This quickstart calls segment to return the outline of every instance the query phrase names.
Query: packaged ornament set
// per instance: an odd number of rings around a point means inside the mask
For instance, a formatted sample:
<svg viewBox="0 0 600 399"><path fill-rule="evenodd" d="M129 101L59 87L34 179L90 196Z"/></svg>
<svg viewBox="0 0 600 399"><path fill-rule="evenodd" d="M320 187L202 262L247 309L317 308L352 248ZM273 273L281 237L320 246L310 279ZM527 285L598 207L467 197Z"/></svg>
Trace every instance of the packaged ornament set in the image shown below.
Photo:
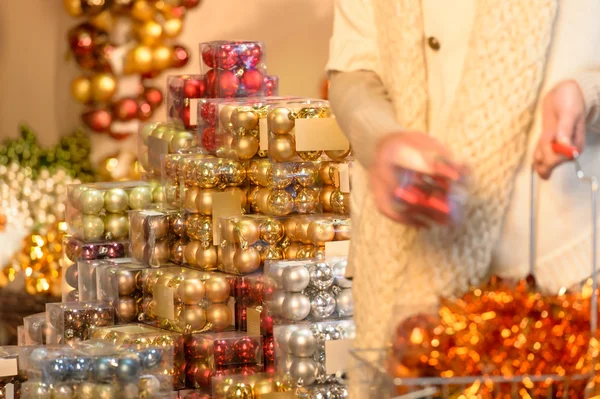
<svg viewBox="0 0 600 399"><path fill-rule="evenodd" d="M168 121L143 125L139 134L139 160L144 170L142 181L72 185L68 188L66 209L69 235L64 238L62 265L62 303L47 303L46 312L26 317L20 330L19 347L1 347L0 363L12 366L0 372L0 397L47 398L224 398L345 398L349 345L354 335L351 283L344 275L351 231L349 201L352 153L326 101L292 97L277 97L278 77L267 74L265 45L257 42L207 42L200 45L202 65L199 75L168 78Z"/></svg>

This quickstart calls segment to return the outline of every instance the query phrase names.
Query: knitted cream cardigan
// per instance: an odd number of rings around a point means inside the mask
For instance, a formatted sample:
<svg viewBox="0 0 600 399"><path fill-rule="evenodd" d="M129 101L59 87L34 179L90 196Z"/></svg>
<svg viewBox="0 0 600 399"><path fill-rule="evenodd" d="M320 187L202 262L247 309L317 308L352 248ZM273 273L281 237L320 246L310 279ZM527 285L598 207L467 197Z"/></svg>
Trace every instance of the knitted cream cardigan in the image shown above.
<svg viewBox="0 0 600 399"><path fill-rule="evenodd" d="M388 337L391 319L402 313L418 311L429 304L435 304L437 297L465 290L470 283L479 281L487 275L493 248L498 239L513 187L515 173L525 153L527 138L542 81L557 8L556 0L478 0L473 30L461 82L458 88L448 127L438 139L449 147L455 156L477 166L472 172L466 222L458 229L440 227L427 231L409 228L391 221L378 212L370 194L367 172L358 164L353 171L353 192L361 194L362 198L353 198L353 224L353 233L350 260L354 275L355 313L357 332L355 348L381 347ZM424 36L420 0L375 0L374 5L380 52L381 78L390 95L399 124L408 130L427 131L427 80L423 41ZM366 397L355 385L351 391L353 398ZM400 304L406 309L392 309Z"/></svg>

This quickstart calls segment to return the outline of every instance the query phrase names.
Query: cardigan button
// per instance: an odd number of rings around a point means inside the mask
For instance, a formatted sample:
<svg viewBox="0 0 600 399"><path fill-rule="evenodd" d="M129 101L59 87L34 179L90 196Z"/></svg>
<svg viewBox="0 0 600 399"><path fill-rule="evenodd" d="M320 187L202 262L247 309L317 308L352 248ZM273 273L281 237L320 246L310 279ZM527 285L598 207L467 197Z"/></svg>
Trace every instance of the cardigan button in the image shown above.
<svg viewBox="0 0 600 399"><path fill-rule="evenodd" d="M439 40L432 36L430 37L429 37L427 41L429 46L432 50L437 51L440 49L440 45Z"/></svg>

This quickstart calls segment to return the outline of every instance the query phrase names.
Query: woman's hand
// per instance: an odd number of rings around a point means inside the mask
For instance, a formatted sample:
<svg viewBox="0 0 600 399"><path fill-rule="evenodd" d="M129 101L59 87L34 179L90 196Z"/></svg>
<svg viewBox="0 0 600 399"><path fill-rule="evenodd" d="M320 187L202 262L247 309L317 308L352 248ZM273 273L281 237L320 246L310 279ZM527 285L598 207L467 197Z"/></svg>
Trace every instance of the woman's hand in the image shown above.
<svg viewBox="0 0 600 399"><path fill-rule="evenodd" d="M552 142L556 141L567 146L575 146L581 154L585 144L585 101L579 85L575 81L569 80L559 83L544 97L542 109L542 132L534 154L534 167L537 173L544 179L548 179L557 166L569 160L565 156L555 153L552 148Z"/></svg>
<svg viewBox="0 0 600 399"><path fill-rule="evenodd" d="M447 201L448 188L450 183L460 179L462 175L462 169L450 161L451 156L445 147L432 137L420 132L403 132L389 135L379 142L376 151L374 163L370 169L370 181L376 204L382 213L393 220L408 225L422 227L428 227L434 223L443 224L447 223L450 217Z"/></svg>

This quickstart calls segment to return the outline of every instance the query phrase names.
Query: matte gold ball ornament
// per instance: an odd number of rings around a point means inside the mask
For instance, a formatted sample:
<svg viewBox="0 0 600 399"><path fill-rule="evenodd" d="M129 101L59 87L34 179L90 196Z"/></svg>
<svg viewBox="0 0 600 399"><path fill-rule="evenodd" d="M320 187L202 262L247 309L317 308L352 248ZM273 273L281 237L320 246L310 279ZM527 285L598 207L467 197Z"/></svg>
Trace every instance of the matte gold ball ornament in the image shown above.
<svg viewBox="0 0 600 399"><path fill-rule="evenodd" d="M207 320L212 326L215 331L221 331L225 329L233 324L233 315L231 310L226 304L220 303L208 305L206 312Z"/></svg>
<svg viewBox="0 0 600 399"><path fill-rule="evenodd" d="M274 159L278 162L284 162L291 161L296 154L295 147L296 147L294 137L288 134L283 134L281 135L276 135L269 140L269 151Z"/></svg>
<svg viewBox="0 0 600 399"><path fill-rule="evenodd" d="M78 102L82 104L88 104L92 99L92 91L91 82L89 78L84 76L76 77L72 82L71 87L71 94L74 99Z"/></svg>
<svg viewBox="0 0 600 399"><path fill-rule="evenodd" d="M83 13L82 7L81 4L81 0L63 0L63 4L65 9L70 16L75 17L80 17Z"/></svg>
<svg viewBox="0 0 600 399"><path fill-rule="evenodd" d="M268 115L267 120L270 131L276 135L285 135L291 132L295 125L295 120L292 112L289 108L283 107L277 107L272 110Z"/></svg>
<svg viewBox="0 0 600 399"><path fill-rule="evenodd" d="M242 107L238 107L231 112L230 122L234 130L242 130L246 132L252 131L258 127L259 118L257 113L256 113L250 108Z"/></svg>
<svg viewBox="0 0 600 399"><path fill-rule="evenodd" d="M259 143L258 139L251 135L242 135L244 136L235 137L232 142L231 145L232 150L236 153L241 160L246 160L250 159L255 156L259 149Z"/></svg>
<svg viewBox="0 0 600 399"><path fill-rule="evenodd" d="M91 96L94 101L99 102L107 102L111 100L116 91L117 86L117 82L115 77L111 74L107 73L100 73L92 76L90 83L91 89Z"/></svg>
<svg viewBox="0 0 600 399"><path fill-rule="evenodd" d="M257 249L253 247L250 247L246 249L237 249L234 254L233 260L234 266L240 273L245 274L249 274L254 272L260 268L261 262L261 255Z"/></svg>

